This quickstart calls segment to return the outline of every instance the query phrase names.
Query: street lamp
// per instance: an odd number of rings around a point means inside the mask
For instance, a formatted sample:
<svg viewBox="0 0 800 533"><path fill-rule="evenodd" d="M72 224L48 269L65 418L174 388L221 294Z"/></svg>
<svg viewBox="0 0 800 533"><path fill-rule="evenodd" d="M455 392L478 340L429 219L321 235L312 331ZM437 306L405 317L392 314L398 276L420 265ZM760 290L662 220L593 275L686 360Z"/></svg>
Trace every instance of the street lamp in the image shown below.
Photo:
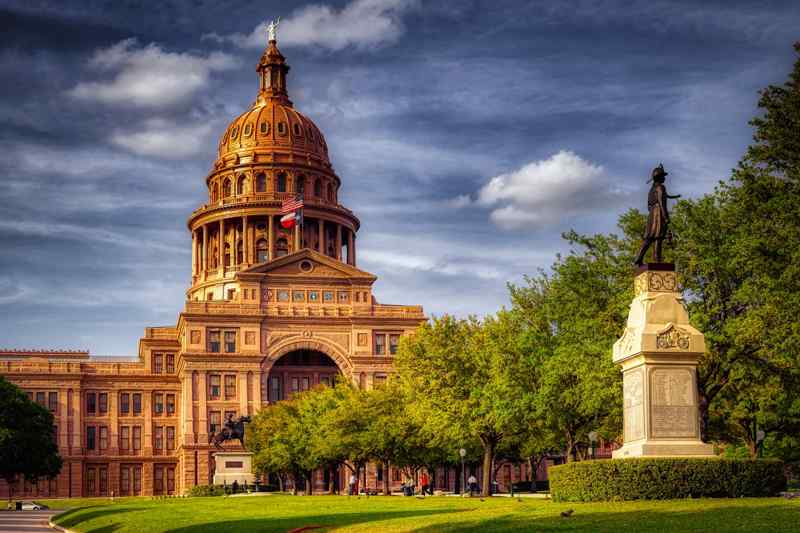
<svg viewBox="0 0 800 533"><path fill-rule="evenodd" d="M595 460L595 444L597 440L598 436L598 435L597 431L591 431L588 435L589 438L591 443L591 458Z"/></svg>
<svg viewBox="0 0 800 533"><path fill-rule="evenodd" d="M461 458L462 472L462 486L461 493L463 494L466 487L466 483L465 466L464 467L465 462L465 458L467 451L463 448L459 449L459 454Z"/></svg>

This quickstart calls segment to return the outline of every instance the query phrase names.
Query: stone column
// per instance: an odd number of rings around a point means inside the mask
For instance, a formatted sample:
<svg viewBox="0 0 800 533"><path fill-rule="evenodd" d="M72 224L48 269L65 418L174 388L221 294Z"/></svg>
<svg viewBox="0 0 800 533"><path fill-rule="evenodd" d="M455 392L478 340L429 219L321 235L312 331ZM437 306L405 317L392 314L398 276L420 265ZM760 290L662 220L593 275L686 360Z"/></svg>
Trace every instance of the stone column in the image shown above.
<svg viewBox="0 0 800 533"><path fill-rule="evenodd" d="M192 250L191 259L192 263L191 270L193 278L197 273L197 244L196 231L192 229Z"/></svg>
<svg viewBox="0 0 800 533"><path fill-rule="evenodd" d="M352 230L348 229L348 244L347 263L355 267L354 239L354 235Z"/></svg>
<svg viewBox="0 0 800 533"><path fill-rule="evenodd" d="M208 416L206 399L207 391L207 371L199 371L198 376L198 442L204 444L208 442Z"/></svg>
<svg viewBox="0 0 800 533"><path fill-rule="evenodd" d="M324 222L321 218L318 221L318 252L322 254L326 253L325 252L324 237Z"/></svg>
<svg viewBox="0 0 800 533"><path fill-rule="evenodd" d="M192 387L192 371L185 371L181 377L181 397L183 406L181 410L181 418L183 425L181 438L183 446L189 446L194 444L193 400Z"/></svg>
<svg viewBox="0 0 800 533"><path fill-rule="evenodd" d="M208 252L207 254L208 246L208 233L207 226L204 224L202 227L203 240L201 257L202 263L201 273L204 280L206 278L208 267Z"/></svg>
<svg viewBox="0 0 800 533"><path fill-rule="evenodd" d="M248 216L244 215L242 218L242 232L243 254L243 261L245 265L250 264L249 255L250 246L251 248L248 232Z"/></svg>
<svg viewBox="0 0 800 533"><path fill-rule="evenodd" d="M335 254L335 258L341 262L342 256L341 258L342 239L341 224L336 224L335 246L336 246Z"/></svg>
<svg viewBox="0 0 800 533"><path fill-rule="evenodd" d="M225 230L224 220L219 220L218 241L218 269L224 273L224 249L225 237L224 228Z"/></svg>
<svg viewBox="0 0 800 533"><path fill-rule="evenodd" d="M274 258L275 232L274 229L274 217L271 213L268 216L268 260L273 260Z"/></svg>
<svg viewBox="0 0 800 533"><path fill-rule="evenodd" d="M669 264L649 264L640 268L634 282L635 296L631 304L626 329L623 335L614 345L613 360L620 365L623 373L624 421L624 446L612 453L614 458L649 456L713 456L712 446L701 442L696 367L705 350L704 335L691 325L679 291L674 266Z"/></svg>

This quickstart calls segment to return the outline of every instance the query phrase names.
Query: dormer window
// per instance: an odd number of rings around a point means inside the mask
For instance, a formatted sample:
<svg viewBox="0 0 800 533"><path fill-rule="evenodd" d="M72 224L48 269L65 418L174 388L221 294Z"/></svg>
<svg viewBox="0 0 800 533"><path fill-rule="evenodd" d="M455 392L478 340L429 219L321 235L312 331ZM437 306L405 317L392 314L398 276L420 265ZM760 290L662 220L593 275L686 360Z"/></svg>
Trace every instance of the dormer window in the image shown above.
<svg viewBox="0 0 800 533"><path fill-rule="evenodd" d="M249 137L252 133L252 123L249 123L245 126L243 134L245 137Z"/></svg>
<svg viewBox="0 0 800 533"><path fill-rule="evenodd" d="M300 136L302 135L302 131L299 125L300 124L295 123L293 126L294 135L296 136Z"/></svg>
<svg viewBox="0 0 800 533"><path fill-rule="evenodd" d="M286 123L282 122L279 122L277 126L278 130L279 135L286 135L287 130Z"/></svg>
<svg viewBox="0 0 800 533"><path fill-rule="evenodd" d="M264 135L268 134L269 132L269 122L263 120L260 124L260 133Z"/></svg>

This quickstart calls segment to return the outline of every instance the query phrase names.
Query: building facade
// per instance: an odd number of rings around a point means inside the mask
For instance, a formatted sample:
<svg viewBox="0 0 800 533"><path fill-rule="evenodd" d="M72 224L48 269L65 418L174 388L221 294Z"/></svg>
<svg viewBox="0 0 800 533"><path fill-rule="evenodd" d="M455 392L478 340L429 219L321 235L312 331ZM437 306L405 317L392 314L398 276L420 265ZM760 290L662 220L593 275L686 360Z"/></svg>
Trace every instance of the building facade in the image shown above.
<svg viewBox="0 0 800 533"><path fill-rule="evenodd" d="M214 471L213 448L208 441L229 414L252 415L262 407L317 385L344 378L366 389L382 382L392 370L392 358L401 336L412 332L425 318L421 307L379 304L371 291L376 276L356 268L358 218L337 200L341 182L330 162L325 138L313 122L294 108L287 91L288 65L272 39L257 65L259 91L252 107L231 122L219 141L218 156L206 180L209 200L191 214L188 221L192 250L191 281L184 308L174 326L146 328L135 358L93 357L87 352L0 350L0 373L54 413L58 446L65 464L58 478L32 483L20 482L14 489L15 495L56 497L179 494L193 486L210 484ZM304 224L287 230L279 223L282 202L299 194L304 198ZM10 488L0 481L0 497L6 497Z"/></svg>

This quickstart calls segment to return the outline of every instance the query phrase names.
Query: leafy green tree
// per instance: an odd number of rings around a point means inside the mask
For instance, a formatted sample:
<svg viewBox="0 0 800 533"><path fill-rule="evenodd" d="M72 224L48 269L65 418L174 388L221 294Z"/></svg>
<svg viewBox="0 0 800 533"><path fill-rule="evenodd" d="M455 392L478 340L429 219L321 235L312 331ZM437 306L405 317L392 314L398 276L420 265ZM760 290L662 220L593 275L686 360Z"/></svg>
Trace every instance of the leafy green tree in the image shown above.
<svg viewBox="0 0 800 533"><path fill-rule="evenodd" d="M728 181L720 184L714 192L697 200L679 202L672 220L678 240L675 253L692 320L706 336L707 350L698 372L701 414L714 439L744 443L752 454L756 454L756 436L761 429L768 434L768 445L783 457L799 459L796 449L800 413L799 374L800 335L796 318L800 311L800 206L797 201L800 184L800 58L784 85L769 87L761 92L759 106L763 114L750 122L755 129L754 141ZM800 42L794 49L800 52Z"/></svg>
<svg viewBox="0 0 800 533"><path fill-rule="evenodd" d="M538 450L543 451L557 446L566 451L568 460L582 458L589 446L588 434L593 431L610 440L618 438L621 426L621 373L611 359L611 347L623 330L633 292L631 263L636 249L636 235L642 228L641 215L634 211L622 216L619 223L624 236L608 235L583 236L573 232L564 235L573 249L566 257L558 256L549 273L541 272L538 276L526 278L527 286L509 285L513 310L527 320L539 374L538 386L535 396L535 409L538 426Z"/></svg>
<svg viewBox="0 0 800 533"><path fill-rule="evenodd" d="M0 475L9 486L9 500L11 502L13 485L21 477L31 481L41 478L53 478L60 472L62 464L55 438L52 414L45 408L30 400L26 394L15 385L0 376Z"/></svg>
<svg viewBox="0 0 800 533"><path fill-rule="evenodd" d="M402 340L397 354L398 379L410 399L409 412L421 425L425 434L432 436L431 444L450 449L457 449L473 440L479 440L482 449L483 495L488 494L491 480L491 468L497 446L508 435L523 431L531 412L529 405L535 385L535 366L532 361L530 347L520 342L522 322L512 313L502 312L496 317L489 317L482 323L473 318L460 320L447 315L420 326L415 335Z"/></svg>

